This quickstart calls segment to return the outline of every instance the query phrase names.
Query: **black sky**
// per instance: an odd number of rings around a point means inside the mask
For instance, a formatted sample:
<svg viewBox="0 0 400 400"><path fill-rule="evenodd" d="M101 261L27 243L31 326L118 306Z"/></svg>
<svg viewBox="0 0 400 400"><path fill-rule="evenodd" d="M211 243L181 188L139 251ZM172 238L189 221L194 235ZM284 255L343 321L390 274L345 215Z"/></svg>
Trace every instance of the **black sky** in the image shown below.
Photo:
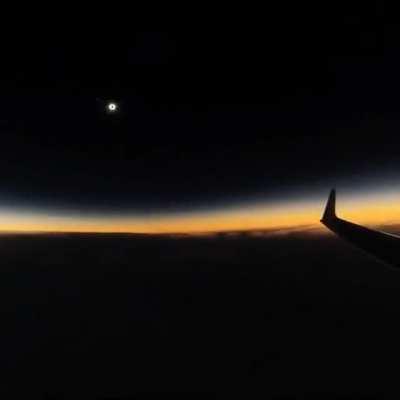
<svg viewBox="0 0 400 400"><path fill-rule="evenodd" d="M385 18L383 7L372 3L362 8L304 8L300 6L263 13L261 19L246 18L210 23L200 18L165 30L135 30L130 27L116 32L108 26L92 35L36 38L26 34L8 41L2 48L0 111L1 140L0 153L0 187L3 200L32 206L73 207L102 210L195 208L241 200L253 196L295 196L303 187L328 185L336 180L382 173L382 179L399 171L398 148L400 68L398 29ZM119 115L107 115L103 109L108 100L116 100L120 105Z"/></svg>

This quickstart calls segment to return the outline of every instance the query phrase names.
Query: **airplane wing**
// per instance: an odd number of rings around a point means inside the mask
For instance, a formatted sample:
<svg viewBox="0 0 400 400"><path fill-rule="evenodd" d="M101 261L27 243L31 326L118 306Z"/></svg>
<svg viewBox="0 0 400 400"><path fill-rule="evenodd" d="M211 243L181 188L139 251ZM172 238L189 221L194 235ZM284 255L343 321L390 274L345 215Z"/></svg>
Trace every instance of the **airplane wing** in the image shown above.
<svg viewBox="0 0 400 400"><path fill-rule="evenodd" d="M335 190L332 190L329 197L321 222L329 229L340 237L374 256L381 261L395 267L400 268L400 236L393 235L391 234L370 229L336 217L336 195Z"/></svg>

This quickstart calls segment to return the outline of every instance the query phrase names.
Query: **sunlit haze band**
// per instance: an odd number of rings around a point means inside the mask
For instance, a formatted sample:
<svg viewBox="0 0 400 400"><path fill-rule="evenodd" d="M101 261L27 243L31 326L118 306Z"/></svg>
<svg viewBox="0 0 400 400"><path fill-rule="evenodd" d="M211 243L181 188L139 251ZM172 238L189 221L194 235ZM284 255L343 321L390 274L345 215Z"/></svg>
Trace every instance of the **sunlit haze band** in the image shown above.
<svg viewBox="0 0 400 400"><path fill-rule="evenodd" d="M194 233L249 230L264 230L300 227L304 226L320 228L319 220L324 207L329 190L309 199L293 197L274 202L262 201L224 209L176 213L138 214L128 213L121 215L103 213L96 215L83 216L73 212L39 211L35 212L25 209L20 209L0 206L0 230L4 232L48 232L149 233ZM370 193L366 192L357 195L341 194L339 189L338 194L338 212L340 216L358 223L373 226L400 223L400 191L378 191Z"/></svg>

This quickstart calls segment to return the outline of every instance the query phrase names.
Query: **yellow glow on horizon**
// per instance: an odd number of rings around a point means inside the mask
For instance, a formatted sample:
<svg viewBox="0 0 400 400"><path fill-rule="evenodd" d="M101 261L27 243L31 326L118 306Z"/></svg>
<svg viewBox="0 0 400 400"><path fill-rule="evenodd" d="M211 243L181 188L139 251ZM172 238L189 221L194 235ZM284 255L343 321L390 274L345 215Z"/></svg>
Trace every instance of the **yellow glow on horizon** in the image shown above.
<svg viewBox="0 0 400 400"><path fill-rule="evenodd" d="M42 214L30 212L18 213L14 211L0 210L0 231L39 232L37 231L59 232L138 233L191 233L244 230L260 230L290 228L294 228L306 225L310 227L321 227L319 221L324 208L326 199L317 200L287 203L279 203L268 205L255 205L226 210L216 211L158 215L117 217L104 215L97 217L92 216L88 217L70 214L71 215ZM339 195L337 207L339 216L359 224L374 225L400 223L400 203L398 198L391 196L372 197L356 199L342 198Z"/></svg>

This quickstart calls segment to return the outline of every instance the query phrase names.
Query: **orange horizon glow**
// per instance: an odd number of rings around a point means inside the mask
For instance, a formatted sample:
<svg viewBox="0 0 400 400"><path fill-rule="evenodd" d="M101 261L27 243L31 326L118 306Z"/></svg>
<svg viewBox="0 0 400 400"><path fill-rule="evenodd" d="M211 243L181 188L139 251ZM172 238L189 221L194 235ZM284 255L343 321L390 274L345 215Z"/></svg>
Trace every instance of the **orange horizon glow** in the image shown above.
<svg viewBox="0 0 400 400"><path fill-rule="evenodd" d="M92 216L88 217L70 214L66 215L48 214L28 212L19 213L15 211L0 210L0 231L7 232L60 232L97 233L134 233L163 234L184 233L189 234L213 232L288 229L305 226L317 228L322 227L319 222L327 198L314 200L282 203L266 205L258 204L253 206L249 205L226 210L203 212L141 216L111 216L103 215L96 217ZM400 197L395 194L389 194L378 196L370 196L366 198L358 198L338 197L337 212L340 217L361 224L373 226L400 223Z"/></svg>

